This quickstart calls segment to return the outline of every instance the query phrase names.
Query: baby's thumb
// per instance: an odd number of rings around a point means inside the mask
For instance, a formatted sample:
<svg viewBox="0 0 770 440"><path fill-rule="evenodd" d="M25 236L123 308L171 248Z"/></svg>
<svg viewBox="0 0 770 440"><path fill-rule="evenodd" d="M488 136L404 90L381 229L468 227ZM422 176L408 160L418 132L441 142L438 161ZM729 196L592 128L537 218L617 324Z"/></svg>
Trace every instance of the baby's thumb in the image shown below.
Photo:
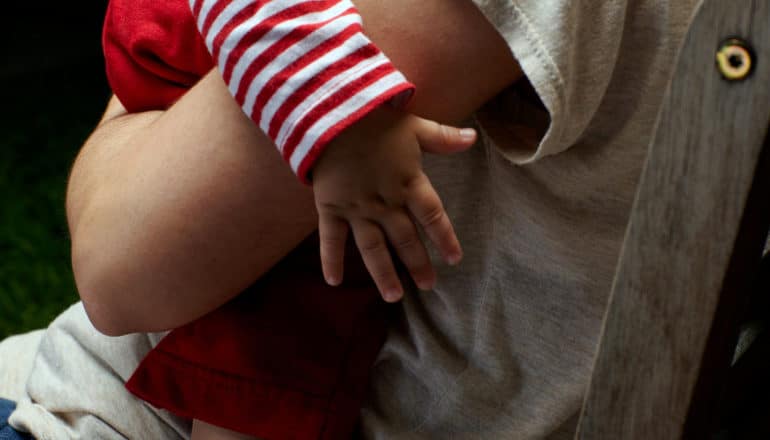
<svg viewBox="0 0 770 440"><path fill-rule="evenodd" d="M418 141L423 151L432 153L445 154L460 152L469 148L475 143L477 136L476 130L472 128L460 128L444 125L433 121L423 120L416 133Z"/></svg>

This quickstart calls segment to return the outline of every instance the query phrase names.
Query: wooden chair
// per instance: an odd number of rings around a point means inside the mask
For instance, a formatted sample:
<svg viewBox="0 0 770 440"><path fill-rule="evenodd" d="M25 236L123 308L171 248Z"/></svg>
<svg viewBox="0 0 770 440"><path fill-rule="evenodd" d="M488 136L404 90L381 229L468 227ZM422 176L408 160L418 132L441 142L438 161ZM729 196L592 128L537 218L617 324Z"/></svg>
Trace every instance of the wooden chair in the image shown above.
<svg viewBox="0 0 770 440"><path fill-rule="evenodd" d="M755 312L769 304L770 284L756 281L770 221L770 149L767 134L770 111L770 0L704 0L698 10L676 62L675 72L659 120L640 183L616 274L593 372L576 439L770 438L770 338L763 333L737 362L731 366L740 327L750 308L765 321L770 313ZM752 63L749 76L742 78L748 61ZM764 270L770 274L770 262L764 262Z"/></svg>

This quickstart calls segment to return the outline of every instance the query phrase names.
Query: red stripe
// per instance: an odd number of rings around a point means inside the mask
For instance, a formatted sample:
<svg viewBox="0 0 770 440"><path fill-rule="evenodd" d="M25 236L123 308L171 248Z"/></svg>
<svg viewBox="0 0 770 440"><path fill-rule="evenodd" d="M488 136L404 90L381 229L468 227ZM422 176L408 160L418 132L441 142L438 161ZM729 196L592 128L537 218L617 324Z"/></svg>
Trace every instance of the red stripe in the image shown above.
<svg viewBox="0 0 770 440"><path fill-rule="evenodd" d="M212 41L212 58L218 63L219 56L224 42L234 28L258 13L259 8L255 9L254 4L246 7L240 11L229 20ZM259 39L263 36L264 32L254 36L255 39ZM256 28L249 31L250 32L255 32Z"/></svg>
<svg viewBox="0 0 770 440"><path fill-rule="evenodd" d="M348 99L352 97L367 87L388 74L395 72L394 67L388 63L380 66L355 79L340 89L320 103L304 116L303 119L296 124L283 146L283 158L288 161L296 148L310 128L323 117L337 108Z"/></svg>
<svg viewBox="0 0 770 440"><path fill-rule="evenodd" d="M205 39L207 39L209 31L215 20L226 7L230 4L230 0L222 0L216 2L209 12L201 28L200 27L200 32ZM258 4L261 2L255 2ZM251 9L247 7L246 9ZM197 22L197 15L196 20Z"/></svg>
<svg viewBox="0 0 770 440"><path fill-rule="evenodd" d="M222 50L222 45L225 41L225 39L235 27L247 20L255 14L254 10L247 6L239 11L237 14L233 15L233 18L224 25L217 35L215 35L211 42L211 56L217 64L219 59L219 54ZM208 39L209 28L203 36Z"/></svg>
<svg viewBox="0 0 770 440"><path fill-rule="evenodd" d="M252 41L257 41L277 23L304 15L310 10L311 12L315 9L308 9L308 4L323 6L323 1L312 1L290 7L266 19L273 24L262 28L261 24L250 29L243 38ZM253 6L247 7L240 11L230 19L215 37L212 44L212 58L217 62L224 42L234 28L256 15L258 13L261 6L255 9ZM225 80L229 82L229 76L232 72L222 72L227 75Z"/></svg>
<svg viewBox="0 0 770 440"><path fill-rule="evenodd" d="M195 1L192 8L192 12L197 22L198 16L199 18L200 13L204 0L195 0Z"/></svg>
<svg viewBox="0 0 770 440"><path fill-rule="evenodd" d="M324 132L322 136L318 138L312 147L301 161L297 171L298 176L305 184L310 184L309 174L312 168L327 145L344 130L368 114L373 110L401 93L415 89L411 83L403 83L397 85L380 95L375 99L369 102L364 106Z"/></svg>
<svg viewBox="0 0 770 440"><path fill-rule="evenodd" d="M298 72L323 56L341 46L352 37L360 32L360 26L357 24L351 24L332 39L327 40L292 63L279 73L271 78L264 86L256 98L253 108L251 110L254 120L258 121L262 119L262 115L264 108L269 100L275 93L280 88ZM316 82L316 78L307 78L303 83L301 79L295 80L302 84L308 81ZM338 60L330 60L330 64L335 62Z"/></svg>
<svg viewBox="0 0 770 440"><path fill-rule="evenodd" d="M356 14L356 9L350 8L339 15L319 23L310 24L299 26L293 29L285 36L273 44L259 56L252 61L244 73L235 96L236 101L241 105L244 101L250 85L256 75L285 51L324 25L339 19L344 16ZM234 50L228 58L226 66L235 65L244 54L236 54Z"/></svg>
<svg viewBox="0 0 770 440"><path fill-rule="evenodd" d="M286 119L296 107L306 100L309 96L333 78L343 72L364 60L374 57L380 53L379 49L371 43L352 53L343 59L329 66L313 78L309 78L305 83L298 87L290 97L286 99L273 116L268 129L268 136L275 141L280 130Z"/></svg>
<svg viewBox="0 0 770 440"><path fill-rule="evenodd" d="M272 16L267 18L251 28L247 32L230 53L222 70L223 77L225 82L229 83L232 73L233 68L246 50L263 38L265 34L283 22L300 17L306 14L316 12L322 11L328 8L328 0L323 0L319 1L308 1L288 8ZM213 48L213 58L218 62L221 49L225 40L234 28L255 15L259 12L250 8L251 14L237 14L222 30L214 39Z"/></svg>

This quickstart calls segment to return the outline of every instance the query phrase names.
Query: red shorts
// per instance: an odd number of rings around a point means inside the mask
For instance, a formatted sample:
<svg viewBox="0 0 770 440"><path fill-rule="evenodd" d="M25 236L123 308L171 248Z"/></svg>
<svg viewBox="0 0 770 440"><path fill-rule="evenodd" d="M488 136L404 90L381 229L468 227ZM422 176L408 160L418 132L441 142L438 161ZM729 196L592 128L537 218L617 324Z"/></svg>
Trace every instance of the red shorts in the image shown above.
<svg viewBox="0 0 770 440"><path fill-rule="evenodd" d="M385 338L387 306L382 302L355 249L347 250L345 284L333 289L323 282L318 254L317 235L309 238L247 291L215 311L192 323L172 331L145 358L126 385L131 392L152 404L184 417L200 419L209 423L266 439L339 439L351 436L367 389L369 371ZM112 0L107 13L103 39L108 77L114 92L130 112L167 108L214 66L194 23L186 0Z"/></svg>

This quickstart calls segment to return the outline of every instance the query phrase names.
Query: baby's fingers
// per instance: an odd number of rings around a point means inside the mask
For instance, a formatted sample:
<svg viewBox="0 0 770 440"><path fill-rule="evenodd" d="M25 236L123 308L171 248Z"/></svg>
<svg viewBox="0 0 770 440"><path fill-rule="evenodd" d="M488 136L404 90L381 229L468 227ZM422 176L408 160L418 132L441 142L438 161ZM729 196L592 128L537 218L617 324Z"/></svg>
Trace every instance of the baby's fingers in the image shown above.
<svg viewBox="0 0 770 440"><path fill-rule="evenodd" d="M348 223L344 220L338 217L327 214L319 214L319 228L320 250L322 268L325 280L329 285L336 286L342 282L344 270L344 253L348 230Z"/></svg>
<svg viewBox="0 0 770 440"><path fill-rule="evenodd" d="M407 205L410 211L430 239L438 248L446 262L452 265L458 264L462 257L462 250L448 216L438 195L426 176L424 174L414 182L407 200Z"/></svg>
<svg viewBox="0 0 770 440"><path fill-rule="evenodd" d="M390 253L386 243L384 235L379 225L366 220L361 219L352 221L351 225L356 243L366 267L384 299L389 302L397 302L403 295L403 289L394 268Z"/></svg>
<svg viewBox="0 0 770 440"><path fill-rule="evenodd" d="M416 133L417 139L423 151L440 154L448 154L460 152L466 150L476 142L477 134L473 128L458 128L442 124L426 119L422 119L417 127Z"/></svg>
<svg viewBox="0 0 770 440"><path fill-rule="evenodd" d="M404 210L397 210L381 223L384 230L394 250L409 272L416 285L423 290L432 289L435 282L435 273L426 249L412 220Z"/></svg>

